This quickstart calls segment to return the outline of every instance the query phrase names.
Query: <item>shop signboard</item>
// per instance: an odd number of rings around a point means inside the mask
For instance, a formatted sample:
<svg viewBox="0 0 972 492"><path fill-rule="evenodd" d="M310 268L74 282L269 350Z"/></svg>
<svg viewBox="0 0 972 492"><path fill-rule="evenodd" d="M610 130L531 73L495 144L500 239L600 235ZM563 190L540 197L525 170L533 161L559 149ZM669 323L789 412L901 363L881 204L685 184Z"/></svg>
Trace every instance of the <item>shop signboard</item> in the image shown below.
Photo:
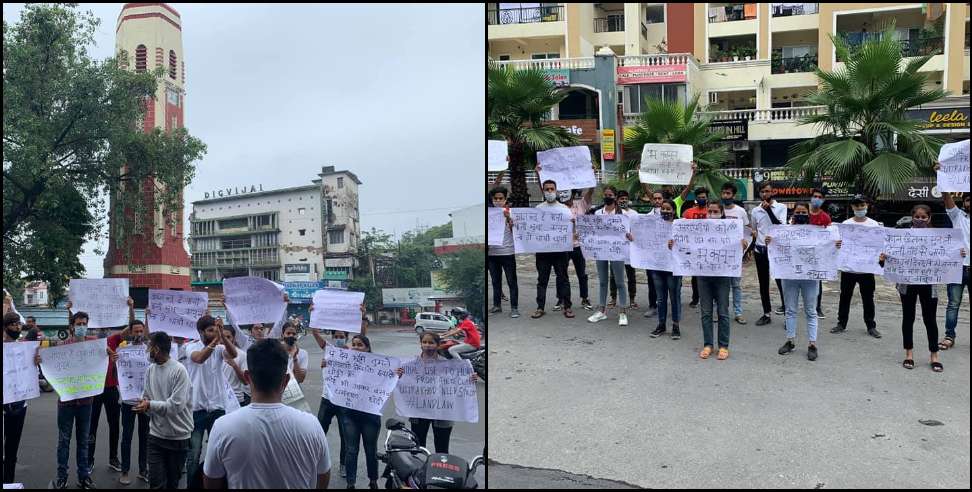
<svg viewBox="0 0 972 492"><path fill-rule="evenodd" d="M667 64L663 65L639 66L623 66L617 68L617 84L621 85L630 84L661 83L671 83L686 82L688 73L686 64Z"/></svg>
<svg viewBox="0 0 972 492"><path fill-rule="evenodd" d="M967 130L970 128L970 109L967 105L957 107L928 109L914 109L906 111L906 115L911 119L920 121L919 128L923 130L946 130L950 129Z"/></svg>
<svg viewBox="0 0 972 492"><path fill-rule="evenodd" d="M615 129L605 129L600 132L602 132L601 142L602 150L602 160L616 160L615 147Z"/></svg>
<svg viewBox="0 0 972 492"><path fill-rule="evenodd" d="M549 120L544 122L545 125L559 126L566 129L570 133L577 137L581 145L587 145L599 143L598 119L571 119L569 120Z"/></svg>
<svg viewBox="0 0 972 492"><path fill-rule="evenodd" d="M898 188L894 194L888 195L882 195L882 199L894 201L919 201L940 200L942 195L937 186L934 178L926 178L920 177L915 178Z"/></svg>
<svg viewBox="0 0 972 492"><path fill-rule="evenodd" d="M570 85L569 69L543 69L544 77L547 80L553 83L555 87L566 87Z"/></svg>
<svg viewBox="0 0 972 492"><path fill-rule="evenodd" d="M815 180L812 185L807 185L795 179L785 167L776 169L761 169L753 172L753 178L754 188L767 180L773 184L775 197L777 200L808 199L813 188L818 188L824 191L829 200L839 200L851 198L854 194L852 190L852 184L835 181L829 176L823 176ZM754 199L758 199L754 189Z"/></svg>
<svg viewBox="0 0 972 492"><path fill-rule="evenodd" d="M284 282L283 284L289 299L292 304L309 304L313 297L313 293L318 290L324 288L323 282L317 282L300 281L296 282Z"/></svg>
<svg viewBox="0 0 972 492"><path fill-rule="evenodd" d="M721 141L733 141L748 140L748 120L744 118L738 119L730 119L712 120L708 128L712 131L722 131L724 134Z"/></svg>

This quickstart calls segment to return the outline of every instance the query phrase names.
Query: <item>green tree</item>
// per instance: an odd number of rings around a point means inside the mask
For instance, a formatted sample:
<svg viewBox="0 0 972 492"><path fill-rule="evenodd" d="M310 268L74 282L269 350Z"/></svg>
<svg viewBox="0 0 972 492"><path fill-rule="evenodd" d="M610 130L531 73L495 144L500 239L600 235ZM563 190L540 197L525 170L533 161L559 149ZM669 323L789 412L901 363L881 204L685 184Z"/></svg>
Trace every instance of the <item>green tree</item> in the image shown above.
<svg viewBox="0 0 972 492"><path fill-rule="evenodd" d="M422 232L412 231L405 232L393 251L396 256L395 266L396 280L396 287L406 288L415 287L431 287L431 271L441 266L440 259L434 252L434 239L452 237L451 222L441 225L432 227Z"/></svg>
<svg viewBox="0 0 972 492"><path fill-rule="evenodd" d="M349 290L365 292L365 303L367 311L375 311L380 308L382 303L381 286L375 281L373 267L375 257L383 254L391 248L391 236L373 227L370 231L366 230L362 235L357 257L358 268L353 279L349 284Z"/></svg>
<svg viewBox="0 0 972 492"><path fill-rule="evenodd" d="M68 278L83 276L84 269L77 259L84 240L104 237L108 197L114 197L111 226L117 230L115 246L128 251L127 243L151 236L148 211L160 208L170 223L183 218L174 212L182 207L181 191L196 173L193 163L205 153L205 145L184 130L142 132L140 123L146 110L146 100L155 96L163 75L163 67L152 73L136 73L123 69L114 57L98 62L87 54L99 21L89 12L79 13L76 4L27 4L17 24L3 23L3 200L4 284L18 277L49 281L55 299Z"/></svg>
<svg viewBox="0 0 972 492"><path fill-rule="evenodd" d="M485 270L485 260L484 251L480 248L467 248L446 256L443 262L442 279L449 291L459 294L463 300L468 311L476 317L482 319L484 318Z"/></svg>
<svg viewBox="0 0 972 492"><path fill-rule="evenodd" d="M880 36L853 47L841 37L830 36L839 59L845 60L844 69L826 73L818 68L815 73L821 82L819 88L806 97L809 104L826 106L826 111L803 119L800 123L819 125L821 136L793 145L787 167L806 184L821 176L830 176L836 181L851 184L856 191L874 199L881 194L891 194L917 174L930 174L943 140L921 132L918 121L909 119L906 112L909 108L935 101L947 95L943 90L926 87L926 76L918 71L932 56L913 57L903 62L901 45L894 37L894 21L888 23Z"/></svg>
<svg viewBox="0 0 972 492"><path fill-rule="evenodd" d="M490 62L488 68L487 91L487 124L488 138L504 139L508 142L509 170L511 185L510 203L513 207L529 206L529 196L526 184L526 164L535 160L535 153L542 150L579 144L577 138L562 127L542 125L552 108L566 98L566 91L555 88L553 84L544 78L544 72L538 69L515 70L511 67L500 67Z"/></svg>
<svg viewBox="0 0 972 492"><path fill-rule="evenodd" d="M697 165L696 176L692 186L703 186L711 190L718 190L729 178L720 171L721 167L730 157L725 144L719 143L724 133L711 131L709 127L711 121L711 117L700 117L696 112L699 107L700 94L696 94L686 105L673 101L664 101L649 97L645 99L645 110L640 116L635 126L625 130L624 150L631 158L619 163L617 176L612 183L616 188L628 190L632 197L640 196L642 189L638 173L643 145L655 143L684 144L693 146L693 155Z"/></svg>

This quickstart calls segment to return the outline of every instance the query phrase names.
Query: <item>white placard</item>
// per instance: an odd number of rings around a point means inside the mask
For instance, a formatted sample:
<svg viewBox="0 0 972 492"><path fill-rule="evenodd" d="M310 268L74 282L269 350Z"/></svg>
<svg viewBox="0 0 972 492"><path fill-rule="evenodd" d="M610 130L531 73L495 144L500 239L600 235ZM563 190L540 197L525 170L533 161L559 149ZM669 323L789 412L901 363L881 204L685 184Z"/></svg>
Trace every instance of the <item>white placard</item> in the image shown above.
<svg viewBox="0 0 972 492"><path fill-rule="evenodd" d="M744 227L741 221L730 219L676 219L672 226L673 247L671 253L673 261L672 266L673 275L682 276L740 277L743 252L742 240Z"/></svg>
<svg viewBox="0 0 972 492"><path fill-rule="evenodd" d="M325 289L314 292L313 299L314 310L312 310L309 327L327 330L336 330L356 333L360 333L362 319L361 304L363 303L365 294L362 292L346 291L334 289Z"/></svg>
<svg viewBox="0 0 972 492"><path fill-rule="evenodd" d="M396 412L399 416L439 420L448 420L475 423L479 421L476 385L470 380L474 370L469 360L447 360L425 361L417 358L402 365L404 372L395 389L395 402Z"/></svg>
<svg viewBox="0 0 972 492"><path fill-rule="evenodd" d="M199 318L205 314L208 304L208 294L201 292L195 292L149 289L148 303L149 309L148 321L151 331L165 331L168 335L189 338L198 338L199 334L196 328Z"/></svg>
<svg viewBox="0 0 972 492"><path fill-rule="evenodd" d="M72 313L84 312L89 315L88 328L105 328L127 326L129 319L129 308L126 301L129 296L129 284L127 278L106 278L104 279L71 279L69 297L72 304Z"/></svg>
<svg viewBox="0 0 972 492"><path fill-rule="evenodd" d="M24 342L11 342L3 343L3 403L6 404L36 398L40 396L38 380L39 375L34 360L36 350L40 343L39 341L26 341Z"/></svg>
<svg viewBox="0 0 972 492"><path fill-rule="evenodd" d="M504 140L488 140L488 168L487 170L492 172L505 170L508 166L507 158L508 154L507 142Z"/></svg>
<svg viewBox="0 0 972 492"><path fill-rule="evenodd" d="M689 145L677 144L647 144L643 147L639 175L641 183L684 185L688 184L692 175L693 146Z"/></svg>
<svg viewBox="0 0 972 492"><path fill-rule="evenodd" d="M884 252L887 258L884 268L885 278L891 282L916 285L962 283L964 260L961 256L961 250L964 246L964 240L960 229L948 228L891 229L886 228Z"/></svg>
<svg viewBox="0 0 972 492"><path fill-rule="evenodd" d="M287 305L283 300L284 289L278 284L266 279L257 277L235 277L223 279L226 306L234 320L238 324L268 323L272 324L281 319L286 311Z"/></svg>
<svg viewBox="0 0 972 492"><path fill-rule="evenodd" d="M109 360L107 352L107 338L83 342L70 343L49 348L44 348L39 351L41 358L41 368L47 380L54 388L62 402L98 395L103 393Z"/></svg>
<svg viewBox="0 0 972 492"><path fill-rule="evenodd" d="M324 371L325 390L329 401L339 406L377 415L382 415L382 408L394 389L398 379L394 369L400 367L400 360L394 357L343 349L337 349L327 344L325 348L326 371Z"/></svg>
<svg viewBox="0 0 972 492"><path fill-rule="evenodd" d="M771 243L767 246L771 277L775 279L819 280L835 280L837 276L837 258L836 235L833 229L814 225L772 225L765 234L772 238Z"/></svg>
<svg viewBox="0 0 972 492"><path fill-rule="evenodd" d="M537 161L541 168L540 173L540 181L552 180L556 182L557 190L583 189L595 187L597 183L592 165L590 149L586 146L575 146L558 148L537 152Z"/></svg>
<svg viewBox="0 0 972 492"><path fill-rule="evenodd" d="M502 246L507 225L504 213L505 208L495 207L487 207L488 217L488 229L487 242L488 246Z"/></svg>
<svg viewBox="0 0 972 492"><path fill-rule="evenodd" d="M585 259L611 261L628 261L629 253L629 242L626 237L629 224L629 217L623 214L606 214L604 215L581 215L576 218L576 229Z"/></svg>
<svg viewBox="0 0 972 492"><path fill-rule="evenodd" d="M838 269L845 272L860 273L869 273L883 276L884 270L879 263L879 256L883 252L886 232L884 227L867 226L858 224L837 224L842 243L838 251Z"/></svg>
<svg viewBox="0 0 972 492"><path fill-rule="evenodd" d="M514 250L516 254L547 252L566 252L573 251L573 216L568 208L511 208L510 213L513 220L513 230Z"/></svg>
<svg viewBox="0 0 972 492"><path fill-rule="evenodd" d="M937 186L939 192L970 192L970 141L967 139L960 142L946 144L941 147L938 160L940 166L937 172Z"/></svg>
<svg viewBox="0 0 972 492"><path fill-rule="evenodd" d="M142 398L144 391L145 376L150 363L147 357L147 347L143 345L135 345L134 346L119 348L116 352L118 356L116 363L119 393L122 401L138 400Z"/></svg>
<svg viewBox="0 0 972 492"><path fill-rule="evenodd" d="M672 268L672 257L668 247L668 240L671 239L672 223L665 221L657 214L631 216L630 223L630 230L634 239L630 244L630 265L635 268L670 272Z"/></svg>

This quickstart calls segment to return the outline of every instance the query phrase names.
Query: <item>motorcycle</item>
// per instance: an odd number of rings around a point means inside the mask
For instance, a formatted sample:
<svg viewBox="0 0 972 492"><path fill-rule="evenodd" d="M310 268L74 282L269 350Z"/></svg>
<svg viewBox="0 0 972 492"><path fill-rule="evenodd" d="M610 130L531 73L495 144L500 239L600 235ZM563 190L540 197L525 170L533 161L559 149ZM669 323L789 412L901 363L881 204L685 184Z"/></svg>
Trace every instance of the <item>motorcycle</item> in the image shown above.
<svg viewBox="0 0 972 492"><path fill-rule="evenodd" d="M459 354L462 359L470 360L477 375L483 382L486 382L486 348L485 344L481 344L479 349L472 351ZM450 339L442 340L439 345L438 352L443 358L452 359L452 355L448 349L463 342L461 339L451 338Z"/></svg>
<svg viewBox="0 0 972 492"><path fill-rule="evenodd" d="M425 448L418 445L416 435L406 427L405 422L391 417L386 422L387 433L384 452L379 452L377 458L386 465L382 477L386 479L386 489L420 489L435 488L458 489L477 489L478 485L475 474L479 466L484 464L483 456L475 457L471 465L463 458L448 454L431 453Z"/></svg>

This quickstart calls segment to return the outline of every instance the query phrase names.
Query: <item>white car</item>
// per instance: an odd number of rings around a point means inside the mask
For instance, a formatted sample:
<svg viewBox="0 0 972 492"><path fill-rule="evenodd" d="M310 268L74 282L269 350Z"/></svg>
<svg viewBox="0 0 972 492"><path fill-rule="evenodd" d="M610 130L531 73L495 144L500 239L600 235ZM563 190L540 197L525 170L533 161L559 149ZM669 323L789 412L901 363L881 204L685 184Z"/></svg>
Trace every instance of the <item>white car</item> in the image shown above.
<svg viewBox="0 0 972 492"><path fill-rule="evenodd" d="M444 333L452 329L452 325L448 317L439 313L429 312L417 313L415 328L416 333L420 334L429 331L429 332Z"/></svg>

